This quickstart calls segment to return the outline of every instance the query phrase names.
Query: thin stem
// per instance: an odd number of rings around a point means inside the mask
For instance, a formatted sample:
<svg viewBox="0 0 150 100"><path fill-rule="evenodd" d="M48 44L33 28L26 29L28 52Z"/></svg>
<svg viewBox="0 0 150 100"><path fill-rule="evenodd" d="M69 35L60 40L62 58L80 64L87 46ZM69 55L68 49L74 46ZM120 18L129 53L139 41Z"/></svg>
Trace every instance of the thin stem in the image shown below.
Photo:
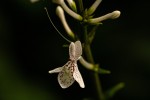
<svg viewBox="0 0 150 100"><path fill-rule="evenodd" d="M88 43L87 28L87 26L84 26L84 41L85 39L84 44L85 42L84 47L85 55L88 61L89 62L94 64L95 63L93 57L91 50L90 43ZM104 95L102 89L100 80L99 75L97 72L93 72L92 75L94 79L94 84L97 95L96 93L97 97L97 99L100 100L105 100Z"/></svg>
<svg viewBox="0 0 150 100"><path fill-rule="evenodd" d="M78 13L82 14L84 10L83 1L81 0L79 0L77 1L79 6L79 10L80 12Z"/></svg>
<svg viewBox="0 0 150 100"><path fill-rule="evenodd" d="M44 8L45 10L47 15L50 22L54 28L62 38L64 38L66 41L71 43L71 40L68 39L64 36L63 35L57 28L54 24L53 21L52 21L50 16L46 7Z"/></svg>

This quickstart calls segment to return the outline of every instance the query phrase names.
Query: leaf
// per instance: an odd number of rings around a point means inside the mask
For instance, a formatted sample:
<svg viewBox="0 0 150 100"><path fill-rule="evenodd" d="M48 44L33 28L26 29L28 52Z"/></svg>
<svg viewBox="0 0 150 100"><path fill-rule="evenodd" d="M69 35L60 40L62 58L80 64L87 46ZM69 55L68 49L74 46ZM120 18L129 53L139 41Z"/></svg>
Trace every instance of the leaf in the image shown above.
<svg viewBox="0 0 150 100"><path fill-rule="evenodd" d="M112 72L110 70L104 69L99 67L99 64L95 64L93 71L98 72L100 74L110 74Z"/></svg>
<svg viewBox="0 0 150 100"><path fill-rule="evenodd" d="M125 83L123 82L121 82L118 84L106 91L105 96L107 99L111 98L120 90L125 87Z"/></svg>
<svg viewBox="0 0 150 100"><path fill-rule="evenodd" d="M89 33L88 35L89 43L91 44L95 36L96 30L97 29L99 25L95 25Z"/></svg>
<svg viewBox="0 0 150 100"><path fill-rule="evenodd" d="M111 71L106 69L100 68L99 69L99 73L102 74L111 74Z"/></svg>

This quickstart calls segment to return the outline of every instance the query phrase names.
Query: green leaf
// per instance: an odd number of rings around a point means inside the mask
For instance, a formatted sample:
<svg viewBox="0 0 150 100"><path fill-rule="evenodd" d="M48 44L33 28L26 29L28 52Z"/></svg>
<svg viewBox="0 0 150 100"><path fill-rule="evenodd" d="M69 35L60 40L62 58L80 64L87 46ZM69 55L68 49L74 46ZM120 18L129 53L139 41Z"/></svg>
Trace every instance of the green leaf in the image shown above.
<svg viewBox="0 0 150 100"><path fill-rule="evenodd" d="M96 31L99 25L95 25L91 30L88 35L89 43L91 44L95 36Z"/></svg>
<svg viewBox="0 0 150 100"><path fill-rule="evenodd" d="M111 74L111 71L106 69L100 68L99 69L99 73L102 74Z"/></svg>
<svg viewBox="0 0 150 100"><path fill-rule="evenodd" d="M105 96L107 99L111 98L120 90L125 87L125 83L123 82L121 82L118 84L106 91Z"/></svg>
<svg viewBox="0 0 150 100"><path fill-rule="evenodd" d="M95 64L93 70L94 71L100 74L110 74L112 72L110 70L104 69L99 67L99 64Z"/></svg>

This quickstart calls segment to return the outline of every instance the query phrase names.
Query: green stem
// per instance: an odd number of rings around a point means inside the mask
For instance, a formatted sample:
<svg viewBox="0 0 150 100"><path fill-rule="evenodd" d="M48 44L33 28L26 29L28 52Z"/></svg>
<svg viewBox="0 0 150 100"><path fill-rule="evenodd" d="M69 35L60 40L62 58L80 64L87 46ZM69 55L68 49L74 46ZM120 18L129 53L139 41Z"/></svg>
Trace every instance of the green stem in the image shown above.
<svg viewBox="0 0 150 100"><path fill-rule="evenodd" d="M81 24L83 25L84 37L84 49L85 55L87 59L90 63L95 64L94 62L93 55L92 54L90 44L92 43L89 42L87 29L87 25L83 24L85 25ZM101 85L99 77L99 73L95 72L94 73L93 71L92 76L94 79L94 86L97 94L96 95L98 100L105 100ZM77 0L80 12L78 13L82 14L84 11L83 1L81 0Z"/></svg>
<svg viewBox="0 0 150 100"><path fill-rule="evenodd" d="M80 12L78 13L82 14L84 10L83 1L82 0L78 0L79 10Z"/></svg>
<svg viewBox="0 0 150 100"><path fill-rule="evenodd" d="M84 26L84 41L85 45L84 43L84 49L85 55L88 61L89 62L95 64L91 50L90 43L88 41L87 30L87 26ZM94 84L97 95L96 93L97 97L97 99L100 100L105 100L105 99L102 89L100 80L99 75L99 73L95 72L94 73L93 71L92 76L94 79Z"/></svg>

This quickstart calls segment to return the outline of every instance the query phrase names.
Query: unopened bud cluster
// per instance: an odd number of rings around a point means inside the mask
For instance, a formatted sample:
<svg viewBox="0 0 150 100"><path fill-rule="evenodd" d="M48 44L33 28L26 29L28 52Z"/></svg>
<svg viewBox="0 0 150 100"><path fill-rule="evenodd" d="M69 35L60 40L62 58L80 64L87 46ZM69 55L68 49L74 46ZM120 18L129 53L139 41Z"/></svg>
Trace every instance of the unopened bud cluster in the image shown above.
<svg viewBox="0 0 150 100"><path fill-rule="evenodd" d="M95 11L101 2L103 0L97 0L93 3L89 9L87 9L86 14L87 14L86 17L84 17L81 15L77 13L76 2L75 4L74 0L66 0L66 2L63 0L52 0L54 4L55 3L59 5L56 10L57 16L59 16L60 19L68 35L74 38L74 34L71 30L68 24L67 24L63 10L72 17L77 20L83 22L91 24L96 24L108 19L115 19L119 17L121 13L119 10L114 11L105 15L95 18L91 17L91 16ZM66 3L67 1L68 5ZM68 6L69 4L69 8Z"/></svg>

